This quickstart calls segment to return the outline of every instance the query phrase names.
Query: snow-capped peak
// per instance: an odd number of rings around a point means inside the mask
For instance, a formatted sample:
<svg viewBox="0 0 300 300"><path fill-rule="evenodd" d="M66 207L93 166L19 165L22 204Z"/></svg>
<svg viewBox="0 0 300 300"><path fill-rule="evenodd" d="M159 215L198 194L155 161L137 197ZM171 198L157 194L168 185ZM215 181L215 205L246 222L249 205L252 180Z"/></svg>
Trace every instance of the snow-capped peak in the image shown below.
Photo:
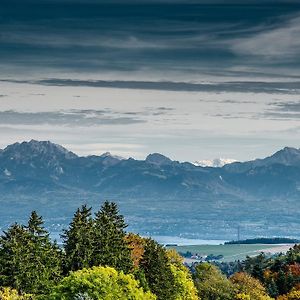
<svg viewBox="0 0 300 300"><path fill-rule="evenodd" d="M234 162L236 162L238 161L234 159L224 158L215 158L217 159L209 160L201 160L193 162L194 165L204 167L223 167L225 165L230 164Z"/></svg>
<svg viewBox="0 0 300 300"><path fill-rule="evenodd" d="M5 176L9 177L13 174L7 169L5 169L3 172Z"/></svg>
<svg viewBox="0 0 300 300"><path fill-rule="evenodd" d="M100 157L105 158L109 157L112 158L119 160L124 160L125 158L121 156L116 155L112 155L110 152L106 152L101 155L100 156Z"/></svg>

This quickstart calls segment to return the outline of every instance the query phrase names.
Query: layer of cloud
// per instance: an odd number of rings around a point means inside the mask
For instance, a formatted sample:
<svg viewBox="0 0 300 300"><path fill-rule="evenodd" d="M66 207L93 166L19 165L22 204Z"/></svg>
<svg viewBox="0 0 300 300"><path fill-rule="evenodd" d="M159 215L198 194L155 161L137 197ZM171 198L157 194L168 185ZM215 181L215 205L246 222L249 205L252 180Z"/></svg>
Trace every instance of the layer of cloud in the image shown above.
<svg viewBox="0 0 300 300"><path fill-rule="evenodd" d="M147 121L139 118L136 115L132 116L114 116L110 115L108 111L90 110L74 110L66 111L44 112L20 112L11 110L9 111L0 111L0 124L19 125L17 124L29 125L33 125L46 124L58 126L88 126L111 125L128 125L132 124L143 123Z"/></svg>
<svg viewBox="0 0 300 300"><path fill-rule="evenodd" d="M128 81L112 80L108 81L104 80L82 80L68 79L50 78L52 79L32 80L22 80L0 79L0 82L21 83L19 84L25 83L49 86L81 87L109 88L126 89L154 90L169 91L201 92L233 92L256 93L287 94L296 94L300 93L300 82L297 81L293 82L256 82L252 81L236 82L205 83L182 82L164 81L154 82L156 81Z"/></svg>
<svg viewBox="0 0 300 300"><path fill-rule="evenodd" d="M159 70L165 73L174 70L185 73L207 70L218 72L236 66L252 67L263 71L266 66L297 62L295 55L299 49L299 17L295 16L300 10L295 1L289 1L290 5L274 4L274 1L243 1L243 5L238 1L225 0L207 1L193 1L183 0L174 5L167 4L175 1L158 1L144 0L143 3L150 3L154 5L142 5L140 1L134 1L135 5L128 5L129 1L73 1L43 1L43 6L38 1L23 1L17 0L18 6L7 1L1 8L0 63L12 66L25 66L43 69L49 67L56 69L97 72L105 70L116 71ZM260 61L246 58L253 55L260 57ZM268 58L276 56L277 62L270 62ZM65 8L66 3L72 4ZM270 3L267 8L265 3Z"/></svg>
<svg viewBox="0 0 300 300"><path fill-rule="evenodd" d="M295 120L300 119L300 101L292 101L294 102L288 101L276 101L278 102L273 102L268 105L272 108L267 109L265 113L263 114L265 117L277 120Z"/></svg>
<svg viewBox="0 0 300 300"><path fill-rule="evenodd" d="M282 26L278 26L278 25L270 30L266 30L258 33L250 37L238 40L233 43L232 48L234 51L241 55L261 56L270 61L276 59L281 61L288 61L294 58L298 58L300 51L300 17L298 16L289 20L284 24L279 24Z"/></svg>

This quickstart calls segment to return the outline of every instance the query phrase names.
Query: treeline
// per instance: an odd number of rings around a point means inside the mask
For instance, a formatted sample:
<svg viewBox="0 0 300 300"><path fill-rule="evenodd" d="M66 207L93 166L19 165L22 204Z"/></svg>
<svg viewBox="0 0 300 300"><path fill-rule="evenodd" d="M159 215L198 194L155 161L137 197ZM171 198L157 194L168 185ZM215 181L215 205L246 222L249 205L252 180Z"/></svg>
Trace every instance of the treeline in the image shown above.
<svg viewBox="0 0 300 300"><path fill-rule="evenodd" d="M243 270L261 282L265 287L270 296L280 300L300 299L300 245L296 245L288 251L285 255L281 254L274 257L268 257L263 253L255 257L248 257L242 264Z"/></svg>
<svg viewBox="0 0 300 300"><path fill-rule="evenodd" d="M258 238L248 239L237 241L233 241L225 242L225 244L294 244L299 243L299 240L297 239L285 238L280 237L276 237L274 238Z"/></svg>
<svg viewBox="0 0 300 300"><path fill-rule="evenodd" d="M132 299L140 300L144 299L173 300L269 300L275 297L280 300L300 299L295 297L300 290L300 247L296 247L288 252L287 256L280 256L273 260L261 255L256 258L248 258L245 262L241 263L234 274L229 277L223 274L219 268L206 262L198 264L191 273L184 265L182 257L175 250L168 250L150 238L143 238L138 235L126 232L127 225L116 204L106 201L93 216L91 208L83 206L76 211L69 226L62 234L63 246L59 247L56 243L51 241L49 234L45 229L43 219L34 211L25 225L14 224L7 229L0 238L0 300L46 300L91 300Z"/></svg>
<svg viewBox="0 0 300 300"><path fill-rule="evenodd" d="M0 238L0 299L68 299L72 300L109 299L198 299L197 292L190 273L184 266L182 259L175 251L167 251L160 245L152 239L146 239L131 233L127 234L125 230L127 226L115 203L105 202L97 213L92 217L91 207L83 206L77 210L68 228L62 233L63 247L59 247L56 243L51 241L49 234L45 229L43 219L34 211L31 215L26 225L13 224Z"/></svg>

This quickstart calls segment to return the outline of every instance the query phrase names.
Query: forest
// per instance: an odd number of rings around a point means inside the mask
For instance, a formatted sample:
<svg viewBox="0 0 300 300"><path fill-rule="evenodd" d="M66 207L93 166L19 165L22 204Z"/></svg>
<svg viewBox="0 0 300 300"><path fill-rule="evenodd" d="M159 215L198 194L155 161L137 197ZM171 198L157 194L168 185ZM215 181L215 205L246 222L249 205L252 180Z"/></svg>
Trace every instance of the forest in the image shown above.
<svg viewBox="0 0 300 300"><path fill-rule="evenodd" d="M181 300L197 299L210 300L291 300L300 299L300 246L296 245L285 254L280 254L270 257L262 254L229 264L201 262L189 268L184 265L184 260L175 250L167 249L150 238L146 238L126 231L127 225L116 204L106 201L94 215L91 207L84 205L77 209L69 225L61 234L63 245L58 245L56 241L52 241L49 233L45 228L43 219L36 211L32 212L26 224L13 223L0 237L0 300L36 300L40 299L59 300L136 299Z"/></svg>

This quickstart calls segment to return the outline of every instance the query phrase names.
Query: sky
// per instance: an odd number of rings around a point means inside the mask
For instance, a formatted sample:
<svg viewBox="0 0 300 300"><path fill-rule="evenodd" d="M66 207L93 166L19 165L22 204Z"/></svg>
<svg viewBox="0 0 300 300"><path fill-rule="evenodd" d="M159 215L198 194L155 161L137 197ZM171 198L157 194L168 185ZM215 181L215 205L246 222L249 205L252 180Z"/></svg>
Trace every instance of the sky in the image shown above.
<svg viewBox="0 0 300 300"><path fill-rule="evenodd" d="M2 0L0 12L0 149L13 142L33 139L48 140L62 145L80 155L100 154L108 151L117 155L142 159L150 153L159 152L179 161L192 161L204 159L229 158L243 161L267 156L286 146L300 148L300 1L218 1L170 1L162 0L158 1L44 0Z"/></svg>

